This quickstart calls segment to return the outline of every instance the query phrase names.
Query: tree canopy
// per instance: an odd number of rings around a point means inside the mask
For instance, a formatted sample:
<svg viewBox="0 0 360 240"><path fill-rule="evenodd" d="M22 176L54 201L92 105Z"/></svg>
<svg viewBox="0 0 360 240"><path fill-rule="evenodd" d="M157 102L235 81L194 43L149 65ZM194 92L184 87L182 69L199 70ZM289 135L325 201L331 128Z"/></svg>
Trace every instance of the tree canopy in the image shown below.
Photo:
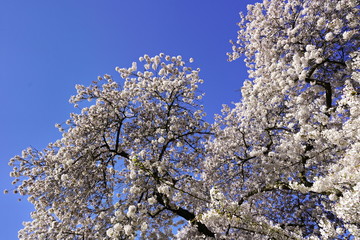
<svg viewBox="0 0 360 240"><path fill-rule="evenodd" d="M40 151L30 147L10 160L17 193L26 195L35 208L31 215L32 221L25 223L19 234L19 239L267 239L315 239L360 238L360 53L359 49L360 29L359 0L326 0L322 1L300 0L265 0L248 7L247 15L241 15L237 40L232 41L232 52L228 54L231 61L243 56L247 65L250 79L245 81L241 89L242 99L233 106L224 106L222 113L215 116L214 123L207 123L201 101L203 94L199 88L203 81L192 59L185 60L180 56L171 56L161 53L156 56L143 55L128 68L115 68L124 81L118 83L107 73L89 86L76 85L77 94L69 99L80 111L71 115L64 125L57 125L63 137Z"/></svg>

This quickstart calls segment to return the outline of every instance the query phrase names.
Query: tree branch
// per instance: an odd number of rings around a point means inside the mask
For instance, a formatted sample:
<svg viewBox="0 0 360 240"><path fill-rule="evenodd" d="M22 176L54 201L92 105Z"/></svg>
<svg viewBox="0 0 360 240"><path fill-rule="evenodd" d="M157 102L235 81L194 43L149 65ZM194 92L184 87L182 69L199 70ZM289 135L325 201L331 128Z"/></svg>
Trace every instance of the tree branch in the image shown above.
<svg viewBox="0 0 360 240"><path fill-rule="evenodd" d="M181 207L173 207L168 204L168 200L167 198L165 202L163 198L166 198L166 196L160 193L156 193L156 197L158 202L168 210L185 219L189 221L194 225L196 225L197 228L199 232L208 237L215 238L215 234L211 231L208 229L206 225L196 220L196 215L193 213Z"/></svg>

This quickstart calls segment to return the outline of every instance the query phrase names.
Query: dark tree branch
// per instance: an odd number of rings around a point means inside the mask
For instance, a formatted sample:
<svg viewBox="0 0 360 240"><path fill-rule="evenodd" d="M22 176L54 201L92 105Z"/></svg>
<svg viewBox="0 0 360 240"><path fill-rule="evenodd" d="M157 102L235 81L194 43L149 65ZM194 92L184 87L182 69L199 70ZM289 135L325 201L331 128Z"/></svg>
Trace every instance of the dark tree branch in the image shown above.
<svg viewBox="0 0 360 240"><path fill-rule="evenodd" d="M196 226L199 232L208 237L215 238L215 234L211 231L208 229L206 225L196 220L196 215L193 213L181 207L173 207L168 204L168 199L164 195L160 193L156 193L157 201L168 210L185 219L189 221L194 225ZM163 199L166 198L165 200Z"/></svg>

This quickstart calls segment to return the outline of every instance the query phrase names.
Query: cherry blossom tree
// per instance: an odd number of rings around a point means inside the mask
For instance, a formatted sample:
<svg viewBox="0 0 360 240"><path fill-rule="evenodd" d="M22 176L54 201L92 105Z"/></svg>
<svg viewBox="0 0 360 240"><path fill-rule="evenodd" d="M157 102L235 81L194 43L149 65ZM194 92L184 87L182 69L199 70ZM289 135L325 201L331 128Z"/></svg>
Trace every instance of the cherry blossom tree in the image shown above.
<svg viewBox="0 0 360 240"><path fill-rule="evenodd" d="M228 59L235 60L244 55L249 71L249 78L242 87L242 99L233 106L225 106L212 124L206 122L201 99L199 70L192 67L192 59L187 60L162 54L152 57L145 55L129 68L116 68L124 82L117 82L109 75L101 76L88 87L76 85L77 93L69 101L82 110L78 114L72 113L64 125L57 125L63 137L40 151L30 148L12 159L15 192L26 195L35 208L30 220L19 233L19 239L315 239L360 238L360 62L359 39L360 21L358 0L326 0L322 1L300 0L265 0L261 3L249 5L247 15L241 15L240 29Z"/></svg>

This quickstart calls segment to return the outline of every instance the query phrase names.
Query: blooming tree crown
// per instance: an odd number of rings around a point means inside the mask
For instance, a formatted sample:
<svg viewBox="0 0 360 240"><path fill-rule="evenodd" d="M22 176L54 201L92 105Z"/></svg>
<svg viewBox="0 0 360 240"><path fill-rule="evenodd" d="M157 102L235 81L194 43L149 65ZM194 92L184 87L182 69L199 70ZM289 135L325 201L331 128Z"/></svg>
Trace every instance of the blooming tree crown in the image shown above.
<svg viewBox="0 0 360 240"><path fill-rule="evenodd" d="M152 57L145 55L128 68L115 68L124 82L119 83L109 75L101 76L88 87L76 85L77 94L69 100L78 108L86 99L92 103L82 108L80 113L73 113L65 124L57 126L63 134L61 139L48 145L42 152L28 148L9 162L14 168L11 176L15 177L16 192L29 196L28 200L36 207L31 219L18 234L20 239L174 239L313 239L360 238L360 101L359 0L327 0L321 1L299 0L266 0L248 7L247 16L242 15L237 39L228 60L235 60L243 55L249 70L249 80L245 81L241 90L243 98L233 106L224 106L222 113L216 116L213 125L204 120L205 113L200 101L203 95L198 88L203 81L199 76L199 69L191 68L193 59L186 61L180 56L157 55Z"/></svg>

